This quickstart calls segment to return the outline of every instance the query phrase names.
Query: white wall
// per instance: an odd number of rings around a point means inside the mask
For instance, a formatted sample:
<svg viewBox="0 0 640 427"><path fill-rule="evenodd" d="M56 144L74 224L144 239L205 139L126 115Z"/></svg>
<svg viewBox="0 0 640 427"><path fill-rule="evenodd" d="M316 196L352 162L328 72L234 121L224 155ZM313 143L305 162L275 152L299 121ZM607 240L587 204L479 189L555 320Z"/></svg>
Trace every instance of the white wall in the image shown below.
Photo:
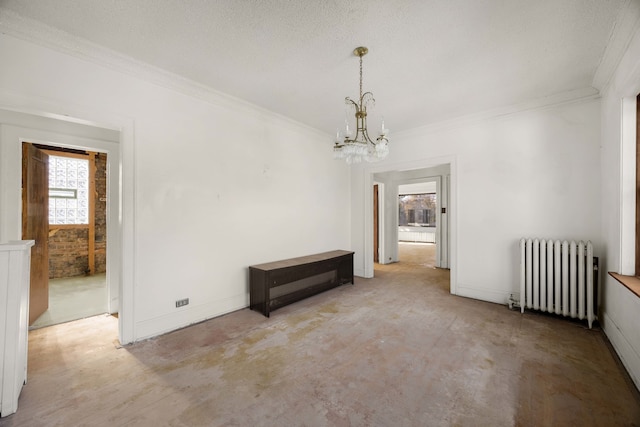
<svg viewBox="0 0 640 427"><path fill-rule="evenodd" d="M640 31L637 31L602 96L602 200L601 204L602 226L606 256L601 270L604 282L602 291L603 303L601 320L604 330L637 386L640 386L640 298L605 273L611 271L633 276L635 257L635 193L636 189L635 176L635 98L640 91ZM623 108L630 110L630 117L622 116Z"/></svg>
<svg viewBox="0 0 640 427"><path fill-rule="evenodd" d="M429 182L421 182L413 184L409 184L399 185L398 191L400 195L414 194L418 194L435 193L436 191L436 186L434 181Z"/></svg>
<svg viewBox="0 0 640 427"><path fill-rule="evenodd" d="M123 241L123 304L131 303L130 309L120 313L131 325L124 334L124 341L138 340L234 310L248 305L248 265L335 249L350 249L349 214L349 173L346 164L332 160L332 144L326 135L265 111L221 95L191 96L136 77L135 66L125 72L47 48L3 34L0 38L0 108L67 115L94 122L119 123L122 136ZM175 299L190 298L190 305L176 310Z"/></svg>
<svg viewBox="0 0 640 427"><path fill-rule="evenodd" d="M603 250L600 234L600 183L599 164L600 104L597 99L579 102L514 113L504 116L452 123L447 126L418 129L393 136L388 165L360 166L352 171L352 209L354 218L365 217L369 200L355 196L358 190L369 185L368 175L386 170L400 170L449 163L451 167L451 196L449 209L451 225L451 290L456 294L505 304L509 294L518 291L518 272L517 243L522 236L533 236L592 240L599 256ZM365 253L365 258L357 258L356 269L366 269L366 248L369 237L366 227L360 228L352 225L352 242L356 253Z"/></svg>

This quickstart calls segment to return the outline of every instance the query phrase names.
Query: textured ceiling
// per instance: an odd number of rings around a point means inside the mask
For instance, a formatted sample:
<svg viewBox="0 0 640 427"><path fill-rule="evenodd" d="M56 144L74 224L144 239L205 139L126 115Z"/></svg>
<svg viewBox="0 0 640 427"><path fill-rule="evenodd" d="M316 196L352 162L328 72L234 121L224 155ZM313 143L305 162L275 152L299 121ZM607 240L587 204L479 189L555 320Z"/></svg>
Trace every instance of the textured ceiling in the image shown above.
<svg viewBox="0 0 640 427"><path fill-rule="evenodd" d="M280 0L0 0L0 7L250 102L329 133L344 122L344 97L358 95L358 58L352 55L353 48L362 45L369 47L369 54L364 57L364 90L373 91L377 102L370 127L383 115L391 133L463 115L526 102L590 87L625 0L350 0L294 1Z"/></svg>

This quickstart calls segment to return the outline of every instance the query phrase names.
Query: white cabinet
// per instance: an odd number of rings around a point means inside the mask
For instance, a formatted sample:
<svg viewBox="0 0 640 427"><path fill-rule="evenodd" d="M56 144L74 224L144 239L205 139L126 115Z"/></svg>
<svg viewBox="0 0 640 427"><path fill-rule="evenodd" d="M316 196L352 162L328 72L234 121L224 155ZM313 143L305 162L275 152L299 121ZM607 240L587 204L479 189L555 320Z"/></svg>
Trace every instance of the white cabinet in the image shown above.
<svg viewBox="0 0 640 427"><path fill-rule="evenodd" d="M33 240L27 240L0 244L0 416L4 417L16 412L18 405L18 397L27 378L27 362L30 268L31 247L35 244Z"/></svg>

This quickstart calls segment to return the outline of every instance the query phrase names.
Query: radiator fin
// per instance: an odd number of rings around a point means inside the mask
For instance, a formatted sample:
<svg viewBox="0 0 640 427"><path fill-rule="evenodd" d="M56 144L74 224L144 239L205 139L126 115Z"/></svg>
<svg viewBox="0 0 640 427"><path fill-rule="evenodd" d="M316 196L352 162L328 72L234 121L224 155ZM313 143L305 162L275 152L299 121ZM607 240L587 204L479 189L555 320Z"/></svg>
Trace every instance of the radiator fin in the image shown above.
<svg viewBox="0 0 640 427"><path fill-rule="evenodd" d="M528 309L552 313L582 320L587 319L590 329L596 317L597 299L595 295L597 283L597 259L593 255L593 247L590 241L584 242L566 241L543 239L521 238L520 243L520 279L521 311Z"/></svg>

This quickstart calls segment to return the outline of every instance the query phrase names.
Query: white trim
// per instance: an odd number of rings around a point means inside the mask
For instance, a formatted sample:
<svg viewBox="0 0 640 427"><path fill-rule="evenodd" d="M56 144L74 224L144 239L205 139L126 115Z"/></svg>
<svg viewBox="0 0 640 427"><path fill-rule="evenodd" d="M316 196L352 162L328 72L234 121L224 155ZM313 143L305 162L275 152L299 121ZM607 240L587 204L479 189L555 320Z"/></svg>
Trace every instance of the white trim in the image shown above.
<svg viewBox="0 0 640 427"><path fill-rule="evenodd" d="M0 8L0 33L55 50L98 65L126 74L153 84L208 102L219 107L243 113L258 114L317 134L330 140L330 135L310 126L252 103L217 90L213 88L159 68L133 58L45 24L39 21L24 17L11 11Z"/></svg>
<svg viewBox="0 0 640 427"><path fill-rule="evenodd" d="M440 248L440 268L449 268L449 218L448 213L450 186L450 175L448 174L444 176L444 182L442 186L441 205L441 209L439 213L440 222L444 231L441 235ZM444 207L445 213L441 213Z"/></svg>
<svg viewBox="0 0 640 427"><path fill-rule="evenodd" d="M640 367L640 355L635 351L633 347L619 327L611 317L605 312L603 316L603 329L607 338L608 338L637 388L640 388L640 371L635 370L634 367Z"/></svg>
<svg viewBox="0 0 640 427"><path fill-rule="evenodd" d="M591 87L587 87L557 94L513 105L506 106L467 115L444 120L439 120L427 125L400 131L394 132L393 137L396 138L401 137L406 138L444 131L450 129L469 126L489 120L493 120L505 118L514 115L529 111L537 111L555 108L559 106L588 102L600 98L599 92L595 89Z"/></svg>
<svg viewBox="0 0 640 427"><path fill-rule="evenodd" d="M371 190L373 187L374 178L372 173L368 173L366 169L362 170L363 175L364 189L363 187L364 195L364 220L362 221L363 233L365 244L363 245L364 259L364 273L361 277L370 278L374 278L373 245L373 195Z"/></svg>
<svg viewBox="0 0 640 427"><path fill-rule="evenodd" d="M636 97L626 97L621 100L621 148L619 153L620 171L620 201L621 205L620 212L620 260L619 273L625 275L635 275L635 256L636 192Z"/></svg>
<svg viewBox="0 0 640 427"><path fill-rule="evenodd" d="M246 308L247 306L247 294L240 294L235 296L218 300L211 302L182 308L178 308L173 312L139 322L136 326L137 336L136 341L154 337L161 334L166 333L214 318L235 311Z"/></svg>
<svg viewBox="0 0 640 427"><path fill-rule="evenodd" d="M611 91L608 97L614 102L619 99L620 136L618 157L619 171L619 187L618 191L619 209L618 249L619 264L609 268L614 269L620 274L635 275L635 237L636 155L636 99L640 89L640 62L632 57L627 59L623 56L621 60L630 70L605 89ZM637 44L640 39L637 37L629 42L628 48L637 50ZM635 13L640 14L640 4Z"/></svg>
<svg viewBox="0 0 640 427"><path fill-rule="evenodd" d="M457 286L457 291L456 295L475 299L500 304L506 306L509 296L513 292L494 290L496 289L485 288L458 283Z"/></svg>
<svg viewBox="0 0 640 427"><path fill-rule="evenodd" d="M136 222L135 197L136 182L135 165L135 137L134 133L135 125L134 121L122 118L120 132L121 149L120 154L120 175L119 180L120 184L121 208L120 214L121 224L120 230L121 236L121 265L120 316L123 316L119 323L119 339L122 344L130 343L136 340L135 319L135 299L134 286L136 274L135 227Z"/></svg>
<svg viewBox="0 0 640 427"><path fill-rule="evenodd" d="M272 111L186 78L151 65L45 24L39 21L24 17L11 11L0 8L0 32L4 34L61 52L158 85L205 101L217 106L237 111L258 113L283 122L300 127L331 139L330 134ZM568 103L581 102L599 98L599 91L590 86L548 96L513 105L505 106L468 115L441 119L427 125L397 132L393 135L410 135L416 133L422 134L519 113L524 111L548 108ZM628 45L630 35L627 35L626 45Z"/></svg>

